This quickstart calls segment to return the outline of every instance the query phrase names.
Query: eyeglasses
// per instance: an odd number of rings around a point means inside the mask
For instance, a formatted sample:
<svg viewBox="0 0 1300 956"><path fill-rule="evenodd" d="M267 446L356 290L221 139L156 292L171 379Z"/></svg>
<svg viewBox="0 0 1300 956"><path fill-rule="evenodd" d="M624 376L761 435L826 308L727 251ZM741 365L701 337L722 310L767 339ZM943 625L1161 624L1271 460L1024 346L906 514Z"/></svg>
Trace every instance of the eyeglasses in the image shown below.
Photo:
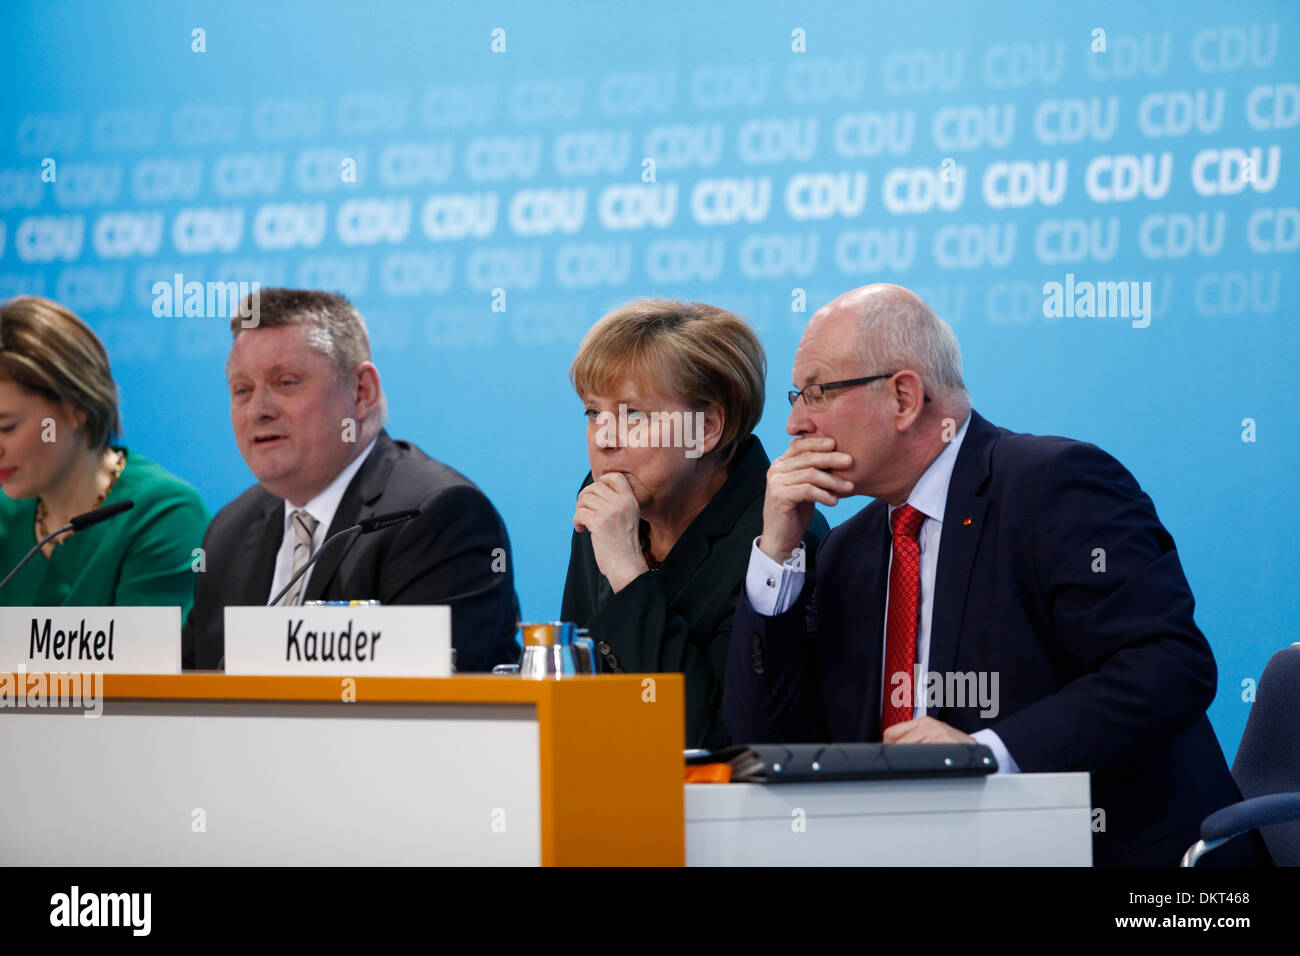
<svg viewBox="0 0 1300 956"><path fill-rule="evenodd" d="M836 389L866 384L879 380L891 378L899 372L880 374L866 377L827 383L811 384L800 390L790 390L787 394L791 407L795 405L799 397L803 397L806 404L810 409L819 410L825 407L827 403L825 392ZM924 402L931 402L930 398L927 393L924 397Z"/></svg>

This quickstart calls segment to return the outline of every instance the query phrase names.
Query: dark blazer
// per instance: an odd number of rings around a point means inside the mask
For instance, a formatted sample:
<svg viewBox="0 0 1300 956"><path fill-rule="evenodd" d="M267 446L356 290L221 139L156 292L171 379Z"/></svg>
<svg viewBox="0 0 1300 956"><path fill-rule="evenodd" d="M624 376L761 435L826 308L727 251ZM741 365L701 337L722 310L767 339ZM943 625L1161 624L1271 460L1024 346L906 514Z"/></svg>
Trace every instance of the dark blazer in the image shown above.
<svg viewBox="0 0 1300 956"><path fill-rule="evenodd" d="M452 634L459 671L482 671L519 657L514 639L518 616L509 543L504 525L487 497L462 474L429 457L410 442L394 441L382 430L371 453L349 483L326 536L352 526L362 517L414 508L422 510L418 517L388 529L354 537L348 542L334 546L313 566L303 600L378 600L385 604L451 604ZM276 556L283 537L284 502L256 484L222 509L212 521L203 540L207 571L197 576L194 605L183 629L182 659L184 668L215 669L224 656L223 615L226 605L263 605L269 600Z"/></svg>
<svg viewBox="0 0 1300 956"><path fill-rule="evenodd" d="M928 714L967 733L993 728L1023 772L1091 771L1093 807L1103 810L1105 830L1093 833L1095 863L1175 865L1207 814L1240 798L1205 712L1215 694L1217 673L1212 651L1193 620L1194 601L1172 541L1148 497L1119 462L1095 446L1071 440L1011 433L972 413L946 498L931 626L930 672L997 672L1000 710L981 718L979 705L931 707ZM882 648L890 542L886 502L877 500L830 533L817 555L818 579L786 613L768 618L758 615L741 592L725 683L724 716L734 741L880 741ZM1253 850L1263 845L1240 839L1206 856L1206 864L1239 853L1242 862L1261 862Z"/></svg>
<svg viewBox="0 0 1300 956"><path fill-rule="evenodd" d="M607 643L610 653L604 657L606 671L612 671L614 660L625 673L676 672L685 674L686 746L715 748L725 745L727 739L720 715L723 674L737 596L741 593L753 540L760 535L768 458L757 436L750 436L728 479L682 535L658 569L642 574L615 595L596 564L589 532L574 533L560 617L588 628L594 641ZM811 552L829 530L824 517L816 513L805 543ZM593 480L589 472L581 487L586 487Z"/></svg>

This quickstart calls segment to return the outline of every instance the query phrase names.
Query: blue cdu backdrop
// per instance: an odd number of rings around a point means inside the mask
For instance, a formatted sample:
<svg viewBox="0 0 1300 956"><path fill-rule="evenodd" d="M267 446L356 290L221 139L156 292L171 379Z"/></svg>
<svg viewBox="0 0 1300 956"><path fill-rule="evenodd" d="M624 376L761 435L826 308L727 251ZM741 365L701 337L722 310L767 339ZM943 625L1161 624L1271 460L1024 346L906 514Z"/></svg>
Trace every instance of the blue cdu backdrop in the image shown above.
<svg viewBox="0 0 1300 956"><path fill-rule="evenodd" d="M214 512L251 482L231 437L222 367L230 338L217 301L189 310L160 291L179 283L259 283L341 290L364 312L392 412L389 430L467 473L498 505L511 533L525 618L557 616L576 492L585 469L584 417L565 375L582 333L609 307L648 294L701 299L748 315L769 350L769 408L759 432L772 455L784 448L785 396L794 350L808 315L832 296L864 282L891 281L916 289L958 331L975 408L1005 427L1095 441L1132 469L1175 538L1220 670L1212 719L1230 760L1247 717L1253 683L1273 650L1297 638L1298 516L1291 502L1297 466L1297 252L1300 248L1300 7L1291 2L1104 2L1048 12L1016 3L817 4L727 3L566 4L232 3L5 4L0 110L0 298L28 292L57 298L86 318L106 340L122 390L127 442L197 485ZM837 524L866 502L852 500L827 514Z"/></svg>

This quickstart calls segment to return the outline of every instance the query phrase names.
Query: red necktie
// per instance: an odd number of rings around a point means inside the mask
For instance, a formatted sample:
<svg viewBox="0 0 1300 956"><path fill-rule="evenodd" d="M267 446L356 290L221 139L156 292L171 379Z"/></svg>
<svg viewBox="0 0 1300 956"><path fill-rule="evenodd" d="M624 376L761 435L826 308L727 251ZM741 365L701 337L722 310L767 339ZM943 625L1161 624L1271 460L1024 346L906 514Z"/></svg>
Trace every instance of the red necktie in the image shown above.
<svg viewBox="0 0 1300 956"><path fill-rule="evenodd" d="M912 719L914 696L913 682L918 620L920 573L918 534L926 516L908 504L896 508L890 518L892 533L892 558L889 576L889 591L887 615L885 670L882 704L882 732L892 725ZM905 680L894 676L900 673L907 675ZM904 700L901 705L894 704L899 699Z"/></svg>

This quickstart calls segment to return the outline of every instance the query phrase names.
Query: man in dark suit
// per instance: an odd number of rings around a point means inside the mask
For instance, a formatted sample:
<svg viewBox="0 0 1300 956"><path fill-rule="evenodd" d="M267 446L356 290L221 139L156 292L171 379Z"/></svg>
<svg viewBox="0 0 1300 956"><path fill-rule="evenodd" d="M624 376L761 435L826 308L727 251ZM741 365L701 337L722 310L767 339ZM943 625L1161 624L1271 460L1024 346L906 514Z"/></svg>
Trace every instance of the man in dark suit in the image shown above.
<svg viewBox="0 0 1300 956"><path fill-rule="evenodd" d="M392 440L383 429L386 404L362 317L344 297L316 291L263 289L256 310L246 303L231 321L234 343L227 364L233 430L242 455L259 482L217 513L204 538L206 571L198 576L195 601L183 631L183 667L214 669L224 660L223 610L226 605L266 605L331 535L368 516L415 508L421 513L410 521L333 545L280 602L287 605L309 600L378 600L385 604L450 605L458 671L485 670L518 657L513 638L519 615L506 530L488 498L467 478L406 442ZM242 317L259 316L251 327Z"/></svg>
<svg viewBox="0 0 1300 956"><path fill-rule="evenodd" d="M769 470L761 536L752 554L747 586L739 599L724 686L724 718L733 741L981 742L997 754L1000 772L1091 771L1095 863L1175 865L1207 814L1240 799L1205 711L1214 697L1217 673L1210 647L1193 620L1193 599L1174 546L1149 499L1120 463L1092 444L1013 433L991 424L970 409L955 335L915 294L896 286L873 284L843 295L813 315L796 354L789 433L797 437ZM813 506L861 493L878 499L830 533L817 553L817 582L807 590L787 559L800 542ZM1268 863L1256 834L1213 851L1204 862Z"/></svg>

